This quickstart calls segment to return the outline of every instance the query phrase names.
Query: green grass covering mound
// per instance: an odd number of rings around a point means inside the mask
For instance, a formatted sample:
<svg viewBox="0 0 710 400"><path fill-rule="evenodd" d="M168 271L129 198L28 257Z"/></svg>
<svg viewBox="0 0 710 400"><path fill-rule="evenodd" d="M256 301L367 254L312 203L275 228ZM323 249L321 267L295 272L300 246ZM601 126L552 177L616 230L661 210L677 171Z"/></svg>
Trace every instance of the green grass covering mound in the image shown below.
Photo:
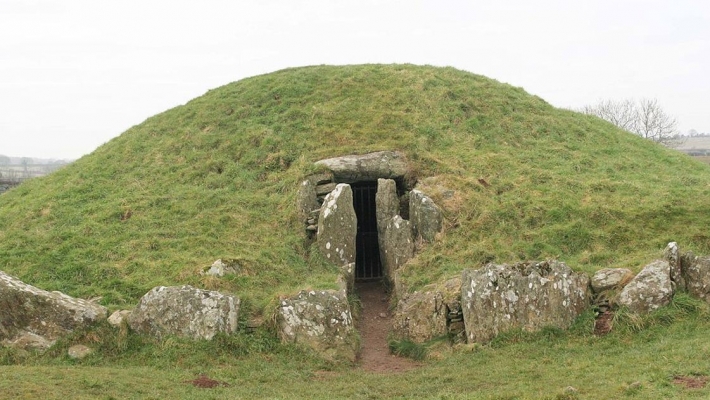
<svg viewBox="0 0 710 400"><path fill-rule="evenodd" d="M290 69L242 80L213 90L188 103L147 119L73 164L47 177L33 179L0 197L0 269L47 290L59 290L78 297L103 296L102 303L112 307L131 306L154 285L186 284L238 293L259 310L278 295L309 287L327 287L335 282L336 269L322 262L304 243L302 223L296 217L295 196L300 180L314 170L313 161L329 157L382 150L399 150L406 154L419 178L437 176L437 184L456 190L453 198L434 197L444 208L447 223L440 241L425 247L406 268L405 278L415 288L489 261L506 262L557 257L579 271L621 266L637 269L657 256L669 241L678 241L682 248L709 254L710 196L710 168L684 155L629 134L597 118L555 108L523 90L457 69L402 65L324 66ZM219 280L200 276L199 272L218 258L239 259L241 274Z"/></svg>

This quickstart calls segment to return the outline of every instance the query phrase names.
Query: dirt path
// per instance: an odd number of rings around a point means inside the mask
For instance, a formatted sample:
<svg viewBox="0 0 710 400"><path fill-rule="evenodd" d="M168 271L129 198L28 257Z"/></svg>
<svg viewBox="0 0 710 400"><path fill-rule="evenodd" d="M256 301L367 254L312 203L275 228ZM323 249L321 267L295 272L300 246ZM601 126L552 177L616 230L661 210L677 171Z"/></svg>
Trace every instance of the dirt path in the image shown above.
<svg viewBox="0 0 710 400"><path fill-rule="evenodd" d="M362 344L359 360L360 367L367 371L385 373L406 371L420 366L420 364L410 359L391 355L388 347L387 338L391 324L391 318L388 308L388 297L381 283L376 281L374 282L357 282L355 289L358 294L362 304L362 313L358 327L361 336Z"/></svg>

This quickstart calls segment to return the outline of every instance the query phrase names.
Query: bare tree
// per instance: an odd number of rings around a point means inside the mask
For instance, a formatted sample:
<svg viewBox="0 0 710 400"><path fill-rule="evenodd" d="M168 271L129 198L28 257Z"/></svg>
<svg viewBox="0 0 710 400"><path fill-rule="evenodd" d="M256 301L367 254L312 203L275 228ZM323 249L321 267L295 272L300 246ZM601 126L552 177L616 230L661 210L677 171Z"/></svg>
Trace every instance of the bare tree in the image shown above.
<svg viewBox="0 0 710 400"><path fill-rule="evenodd" d="M29 170L29 166L33 161L32 159L27 157L24 157L21 159L21 163L23 167L24 175L25 179L31 178L30 177Z"/></svg>
<svg viewBox="0 0 710 400"><path fill-rule="evenodd" d="M582 108L582 112L586 114L597 116L627 131L634 132L638 117L638 113L636 103L632 100L629 99L621 101L615 101L611 100L601 101L595 105L588 105Z"/></svg>
<svg viewBox="0 0 710 400"><path fill-rule="evenodd" d="M623 129L648 139L670 147L676 147L684 141L677 128L677 121L663 110L656 99L643 99L636 101L627 99L622 101L605 100L591 106L586 106L582 109L583 113L594 115L610 122Z"/></svg>

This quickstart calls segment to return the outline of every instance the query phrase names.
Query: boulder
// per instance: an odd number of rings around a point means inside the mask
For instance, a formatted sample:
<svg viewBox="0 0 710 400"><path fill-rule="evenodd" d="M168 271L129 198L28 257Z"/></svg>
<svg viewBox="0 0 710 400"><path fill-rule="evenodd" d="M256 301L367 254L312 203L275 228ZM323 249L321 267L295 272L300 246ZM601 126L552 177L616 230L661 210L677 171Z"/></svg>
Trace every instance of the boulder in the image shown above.
<svg viewBox="0 0 710 400"><path fill-rule="evenodd" d="M131 310L117 310L110 315L108 319L108 323L112 326L117 328L121 326L124 322L125 320L127 323L127 319L130 314L131 314Z"/></svg>
<svg viewBox="0 0 710 400"><path fill-rule="evenodd" d="M674 291L670 276L670 266L668 262L664 260L657 260L646 266L628 283L620 293L617 301L619 305L625 306L634 313L644 313L652 311L668 304L672 298Z"/></svg>
<svg viewBox="0 0 710 400"><path fill-rule="evenodd" d="M618 288L629 282L634 276L631 270L624 268L605 268L597 271L593 276L591 280L591 287L594 292L598 294L608 290L610 290Z"/></svg>
<svg viewBox="0 0 710 400"><path fill-rule="evenodd" d="M379 178L390 179L403 179L409 170L406 159L402 153L389 151L382 151L361 155L350 155L317 161L315 164L323 166L327 168L333 173L335 181L346 183L351 183L365 181L375 181Z"/></svg>
<svg viewBox="0 0 710 400"><path fill-rule="evenodd" d="M383 255L381 261L384 273L390 283L395 281L395 272L414 256L414 243L412 235L412 224L408 221L403 220L399 215L396 215L388 221L380 246L380 250Z"/></svg>
<svg viewBox="0 0 710 400"><path fill-rule="evenodd" d="M324 290L318 291L301 291L298 295L288 298L282 298L276 312L276 321L279 336L283 342L299 343L311 347L328 359L354 361L359 347L358 337L354 326L351 312L345 291Z"/></svg>
<svg viewBox="0 0 710 400"><path fill-rule="evenodd" d="M689 252L682 256L683 271L684 279L688 293L693 296L705 300L706 302L710 302L710 257L698 257Z"/></svg>
<svg viewBox="0 0 710 400"><path fill-rule="evenodd" d="M84 345L78 344L80 345L74 345L69 348L67 352L68 356L73 359L82 359L84 358L93 352L92 349Z"/></svg>
<svg viewBox="0 0 710 400"><path fill-rule="evenodd" d="M664 259L669 263L670 269L670 276L671 280L675 285L675 290L686 290L686 284L682 275L681 255L678 246L676 242L670 242L664 251Z"/></svg>
<svg viewBox="0 0 710 400"><path fill-rule="evenodd" d="M461 304L468 343L479 343L488 342L500 333L514 329L523 329L527 331L534 331L546 326L552 326L564 329L568 328L577 316L587 309L590 303L589 278L581 273L575 273L564 263L556 261L548 261L537 263L523 263L510 266L489 264L479 270L467 269L462 272Z"/></svg>
<svg viewBox="0 0 710 400"><path fill-rule="evenodd" d="M154 336L160 338L171 335L180 336L197 340L202 339L211 340L216 333L230 334L237 331L240 301L238 297L217 292L198 289L191 286L171 287L160 286L153 289L141 298L138 305L128 317L128 322L131 328L137 332Z"/></svg>
<svg viewBox="0 0 710 400"><path fill-rule="evenodd" d="M435 337L446 334L446 309L442 294L437 291L427 291L423 292L417 291L413 293L404 295L398 302L394 313L392 325L394 335L399 338L405 338L417 343L422 343Z"/></svg>
<svg viewBox="0 0 710 400"><path fill-rule="evenodd" d="M406 294L397 302L392 323L394 335L399 338L405 338L416 343L422 343L431 339L448 334L449 320L449 313L457 313L460 309L460 292L461 282L459 278L446 281L443 285L430 288L431 290Z"/></svg>
<svg viewBox="0 0 710 400"><path fill-rule="evenodd" d="M442 231L443 223L443 216L440 208L427 196L422 192L415 189L410 192L409 211L410 220L413 225L413 232L415 240L420 238L429 243L433 242L437 234Z"/></svg>
<svg viewBox="0 0 710 400"><path fill-rule="evenodd" d="M201 274L209 276L222 277L228 274L238 274L241 268L238 262L234 260L226 260L218 259L209 267L204 270Z"/></svg>
<svg viewBox="0 0 710 400"><path fill-rule="evenodd" d="M3 345L24 348L32 348L45 349L49 347L59 338L77 329L93 323L106 317L107 309L100 305L86 300L74 298L60 292L48 292L27 284L0 271L0 341Z"/></svg>
<svg viewBox="0 0 710 400"><path fill-rule="evenodd" d="M334 190L327 195L320 212L318 222L317 241L318 247L323 255L331 262L338 267L355 262L357 223L357 218L353 206L352 188L346 184L338 184Z"/></svg>

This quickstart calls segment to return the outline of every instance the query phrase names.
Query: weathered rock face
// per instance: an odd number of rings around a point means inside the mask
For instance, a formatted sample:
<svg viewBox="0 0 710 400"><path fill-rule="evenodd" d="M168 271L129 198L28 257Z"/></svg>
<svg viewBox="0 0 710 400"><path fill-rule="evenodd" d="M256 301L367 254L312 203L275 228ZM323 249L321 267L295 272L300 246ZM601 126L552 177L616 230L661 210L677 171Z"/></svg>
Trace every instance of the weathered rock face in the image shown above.
<svg viewBox="0 0 710 400"><path fill-rule="evenodd" d="M680 251L676 242L670 242L664 251L664 259L669 263L670 269L670 275L671 281L675 283L675 290L686 290L686 284L682 273L681 256Z"/></svg>
<svg viewBox="0 0 710 400"><path fill-rule="evenodd" d="M386 151L382 151L363 155L351 155L333 158L318 161L314 164L326 166L333 173L335 181L349 183L364 181L375 181L379 178L390 179L402 179L408 171L407 162L403 154L398 152Z"/></svg>
<svg viewBox="0 0 710 400"><path fill-rule="evenodd" d="M412 221L415 239L421 238L427 242L433 242L437 234L442 231L443 218L441 210L431 199L419 190L412 190L410 193L409 211L410 221Z"/></svg>
<svg viewBox="0 0 710 400"><path fill-rule="evenodd" d="M330 359L354 361L359 348L358 337L353 324L352 316L345 291L323 290L321 291L302 291L294 297L282 299L276 313L276 318L279 336L282 341L300 343L309 346Z"/></svg>
<svg viewBox="0 0 710 400"><path fill-rule="evenodd" d="M590 302L589 279L586 275L574 272L562 262L550 261L532 264L504 265L489 264L478 270L467 269L462 272L461 303L468 343L487 342L502 332L517 328L533 331L546 326L553 326L564 329L569 327L577 316L587 308Z"/></svg>
<svg viewBox="0 0 710 400"><path fill-rule="evenodd" d="M638 313L646 313L654 310L669 303L673 296L674 292L670 277L670 266L667 261L661 260L657 260L648 265L630 282L626 285L619 295L617 304L628 307L631 311Z"/></svg>
<svg viewBox="0 0 710 400"><path fill-rule="evenodd" d="M416 292L404 295L398 302L394 313L392 325L395 336L408 339L417 343L421 343L443 335L449 334L451 325L449 315L453 313L457 315L460 309L460 291L461 283L460 279L456 278L430 290L422 292ZM464 327L453 327L459 331Z"/></svg>
<svg viewBox="0 0 710 400"><path fill-rule="evenodd" d="M437 291L428 291L424 292L416 292L406 295L398 301L393 319L392 325L394 333L397 337L406 338L417 343L421 343L438 336L446 334L446 309L442 294Z"/></svg>
<svg viewBox="0 0 710 400"><path fill-rule="evenodd" d="M315 187L315 186L308 178L300 184L297 194L297 209L300 221L306 221L312 211L319 208Z"/></svg>
<svg viewBox="0 0 710 400"><path fill-rule="evenodd" d="M388 179L378 179L377 184L377 191L375 199L376 203L376 216L380 249L383 249L383 238L387 223L390 219L399 214L399 201L397 194L396 184L394 180ZM382 258L384 258L384 253L382 253Z"/></svg>
<svg viewBox="0 0 710 400"><path fill-rule="evenodd" d="M608 290L615 289L628 282L633 278L633 274L631 270L624 268L605 268L597 271L593 276L591 280L591 284L592 290L596 293L600 293Z"/></svg>
<svg viewBox="0 0 710 400"><path fill-rule="evenodd" d="M172 287L161 286L153 289L142 297L138 305L128 317L128 322L131 328L140 333L147 334L160 338L170 335L185 337L197 340L202 339L210 340L219 332L230 334L236 332L238 327L238 317L240 306L240 300L237 296L223 294L219 292L202 290L190 286Z"/></svg>
<svg viewBox="0 0 710 400"><path fill-rule="evenodd" d="M696 256L689 252L683 255L682 260L683 271L684 279L688 293L693 296L705 300L706 302L710 302L710 257L704 257Z"/></svg>
<svg viewBox="0 0 710 400"><path fill-rule="evenodd" d="M319 215L317 237L318 246L323 255L331 262L337 266L342 266L355 262L357 223L357 218L353 206L353 199L352 190L348 184L338 184L334 190L326 196Z"/></svg>
<svg viewBox="0 0 710 400"><path fill-rule="evenodd" d="M59 292L48 292L27 284L0 271L0 341L3 345L24 348L36 348L45 349L49 347L60 337L69 333L75 329L95 322L106 317L107 309L97 304L81 299L76 299Z"/></svg>
<svg viewBox="0 0 710 400"><path fill-rule="evenodd" d="M381 241L380 249L383 256L381 260L384 273L390 283L395 281L395 272L414 256L414 242L412 236L412 226L410 222L402 219L399 215L396 215L388 221L383 237Z"/></svg>

